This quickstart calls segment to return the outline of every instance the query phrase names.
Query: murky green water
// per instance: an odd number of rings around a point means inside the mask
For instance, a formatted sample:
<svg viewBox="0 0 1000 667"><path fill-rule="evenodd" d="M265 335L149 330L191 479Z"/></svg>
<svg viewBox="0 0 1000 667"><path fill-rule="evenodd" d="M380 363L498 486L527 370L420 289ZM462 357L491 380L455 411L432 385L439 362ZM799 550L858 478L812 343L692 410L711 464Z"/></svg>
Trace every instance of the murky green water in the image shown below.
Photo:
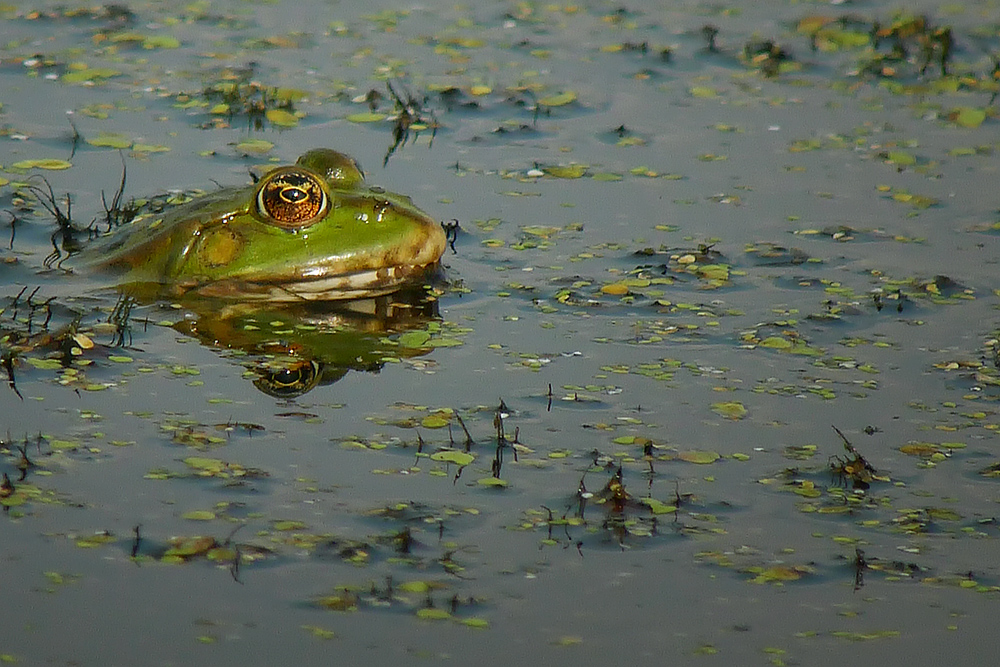
<svg viewBox="0 0 1000 667"><path fill-rule="evenodd" d="M1000 581L995 555L998 446L996 61L1000 7L994 1L961 4L661 3L655 6L506 4L201 3L132 3L127 9L47 4L2 6L0 141L4 349L16 383L0 392L2 467L16 487L2 518L0 655L21 664L285 664L345 662L796 664L988 662L998 646L992 632ZM89 278L45 267L53 224L23 185L43 174L80 225L100 217L127 164L127 198L246 182L252 165L288 161L318 145L357 156L372 182L409 195L435 217L462 227L437 293L437 317L371 329L363 367L294 399L273 399L252 384L261 349L226 349L181 333L194 310L155 302L133 308L130 344L114 347L113 296ZM41 339L15 354L13 336L37 333L51 310L50 332L80 317L77 361L62 365ZM415 126L393 152L395 105L385 82L411 103ZM447 459L467 443L459 418L471 435L474 461L460 470ZM19 161L65 160L67 169L17 168ZM271 118L245 113L244 103L272 110Z"/></svg>

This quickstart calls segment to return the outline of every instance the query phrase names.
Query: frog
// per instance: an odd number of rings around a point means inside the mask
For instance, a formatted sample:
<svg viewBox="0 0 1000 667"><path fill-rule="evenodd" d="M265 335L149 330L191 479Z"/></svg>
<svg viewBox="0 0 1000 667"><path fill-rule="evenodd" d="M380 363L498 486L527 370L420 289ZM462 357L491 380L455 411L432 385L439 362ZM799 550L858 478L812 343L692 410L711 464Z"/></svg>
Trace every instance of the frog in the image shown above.
<svg viewBox="0 0 1000 667"><path fill-rule="evenodd" d="M75 264L83 269L113 276L119 289L131 295L206 298L252 302L334 301L382 296L419 282L438 265L446 247L446 234L440 224L414 205L409 197L369 185L354 158L329 148L316 148L301 155L293 165L271 168L246 186L221 188L159 214L145 212L100 238L76 255Z"/></svg>

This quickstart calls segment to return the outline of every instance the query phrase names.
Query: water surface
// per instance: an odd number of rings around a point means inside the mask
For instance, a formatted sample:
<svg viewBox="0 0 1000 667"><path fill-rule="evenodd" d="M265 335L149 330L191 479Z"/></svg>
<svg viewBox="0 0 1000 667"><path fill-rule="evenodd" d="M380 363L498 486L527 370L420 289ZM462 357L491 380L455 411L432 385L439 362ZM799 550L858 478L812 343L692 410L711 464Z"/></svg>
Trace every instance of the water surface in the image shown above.
<svg viewBox="0 0 1000 667"><path fill-rule="evenodd" d="M995 2L937 5L750 3L392 5L319 3L133 3L127 10L44 3L3 8L1 206L19 221L2 255L3 331L37 332L46 316L23 301L53 299L50 331L79 318L90 348L66 372L43 346L18 354L14 387L0 391L3 469L21 491L4 515L2 586L9 611L0 650L23 664L317 663L327 661L514 663L842 664L853 661L926 662L931 655L985 663L995 652L992 625L1000 582L996 565L997 341L996 59L1000 13ZM200 342L169 327L192 315L179 303L137 304L127 346L116 346L107 320L117 298L92 279L45 265L54 223L22 185L43 174L80 225L103 216L100 193L113 194L126 162L128 198L246 183L252 165L288 161L318 145L357 156L371 182L411 195L420 207L462 229L435 292L438 315L411 354L395 354L406 331L386 331L386 360L290 400L275 399L252 385L256 355ZM388 82L418 118L405 143L391 151L398 112ZM220 551L169 559L171 539L213 537ZM444 459L466 446L459 416L471 435L474 461L462 469ZM17 162L41 159L67 161L67 169L17 168ZM285 113L247 116L245 102ZM21 446L33 465L20 480Z"/></svg>

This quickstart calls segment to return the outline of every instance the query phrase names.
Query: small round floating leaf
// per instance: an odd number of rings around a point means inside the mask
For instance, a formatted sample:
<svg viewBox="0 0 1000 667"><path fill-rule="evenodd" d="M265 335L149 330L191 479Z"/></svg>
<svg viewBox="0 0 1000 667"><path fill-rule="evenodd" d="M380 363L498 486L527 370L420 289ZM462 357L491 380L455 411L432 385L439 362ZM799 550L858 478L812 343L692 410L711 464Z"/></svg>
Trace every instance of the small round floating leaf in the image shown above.
<svg viewBox="0 0 1000 667"><path fill-rule="evenodd" d="M917 162L916 158L911 154L904 151L890 151L887 156L887 160L892 163L901 166L911 166Z"/></svg>
<svg viewBox="0 0 1000 667"><path fill-rule="evenodd" d="M85 350L93 349L94 345L93 341L90 337L82 333L78 333L73 336L74 343L75 341L79 347Z"/></svg>
<svg viewBox="0 0 1000 667"><path fill-rule="evenodd" d="M759 343L759 347L775 349L789 349L793 347L792 341L784 337L778 336L771 336L764 339Z"/></svg>
<svg viewBox="0 0 1000 667"><path fill-rule="evenodd" d="M171 149L167 146L154 144L136 143L132 145L132 151L135 153L154 153L169 152Z"/></svg>
<svg viewBox="0 0 1000 667"><path fill-rule="evenodd" d="M538 102L540 105L552 107L563 106L571 103L577 100L577 93L570 91L569 91L539 99Z"/></svg>
<svg viewBox="0 0 1000 667"><path fill-rule="evenodd" d="M818 489L815 488L815 484L811 481L806 480L802 482L800 486L793 488L793 492L801 496L808 498L819 498L823 493Z"/></svg>
<svg viewBox="0 0 1000 667"><path fill-rule="evenodd" d="M184 464L194 469L206 471L212 473L217 473L226 469L227 465L225 462L219 459L203 457L188 457L182 460Z"/></svg>
<svg viewBox="0 0 1000 667"><path fill-rule="evenodd" d="M950 114L949 119L958 126L972 129L977 128L985 121L987 113L985 109L968 107L958 107Z"/></svg>
<svg viewBox="0 0 1000 667"><path fill-rule="evenodd" d="M278 531L287 531L302 530L308 527L306 523L295 520L279 520L273 522L272 527Z"/></svg>
<svg viewBox="0 0 1000 667"><path fill-rule="evenodd" d="M932 443L922 442L912 442L899 447L899 451L908 455L922 457L929 457L940 452L940 448L936 445Z"/></svg>
<svg viewBox="0 0 1000 667"><path fill-rule="evenodd" d="M809 569L802 567L794 567L779 565L761 571L751 582L756 583L780 582L791 581L795 581L801 579L803 575L807 573Z"/></svg>
<svg viewBox="0 0 1000 667"><path fill-rule="evenodd" d="M485 629L489 627L489 622L485 619L477 617L471 617L469 618L461 619L459 622L468 627L472 628L481 629Z"/></svg>
<svg viewBox="0 0 1000 667"><path fill-rule="evenodd" d="M188 557L198 555L206 552L216 545L215 538L208 536L197 536L195 537L188 537L176 538L171 541L171 547L164 553L163 557L166 558Z"/></svg>
<svg viewBox="0 0 1000 667"><path fill-rule="evenodd" d="M116 538L110 534L105 532L101 532L83 537L77 538L75 542L76 546L83 548L95 548L116 541Z"/></svg>
<svg viewBox="0 0 1000 667"><path fill-rule="evenodd" d="M482 486L488 487L503 488L508 486L508 482L503 479L492 477L477 479L477 483Z"/></svg>
<svg viewBox="0 0 1000 667"><path fill-rule="evenodd" d="M94 138L86 140L88 144L98 147L106 147L118 149L125 149L130 147L133 143L131 139L122 134L101 132Z"/></svg>
<svg viewBox="0 0 1000 667"><path fill-rule="evenodd" d="M336 595L324 596L316 601L317 605L333 611L340 611L344 612L357 610L357 597L349 593L344 595Z"/></svg>
<svg viewBox="0 0 1000 667"><path fill-rule="evenodd" d="M399 590L412 593L426 593L431 589L431 585L425 581L418 580L412 581L404 582L398 586Z"/></svg>
<svg viewBox="0 0 1000 667"><path fill-rule="evenodd" d="M707 264L698 266L697 273L708 280L712 280L725 281L729 280L730 273L729 266L724 264Z"/></svg>
<svg viewBox="0 0 1000 667"><path fill-rule="evenodd" d="M216 517L215 513L207 510L197 510L191 511L182 514L182 518L188 520L207 521L215 519Z"/></svg>
<svg viewBox="0 0 1000 667"><path fill-rule="evenodd" d="M639 498L638 502L642 503L648 506L651 512L655 515L667 514L676 512L678 507L663 502L657 499L650 497L646 497L644 498Z"/></svg>
<svg viewBox="0 0 1000 667"><path fill-rule="evenodd" d="M464 466L474 461L475 457L471 454L456 450L446 450L433 453L430 458L435 461L453 463L460 466Z"/></svg>
<svg viewBox="0 0 1000 667"><path fill-rule="evenodd" d="M555 178L570 179L575 179L583 177L586 173L589 165L572 164L574 165L545 167L543 171L548 175Z"/></svg>
<svg viewBox="0 0 1000 667"><path fill-rule="evenodd" d="M629 287L622 282L618 282L602 286L601 291L606 294L617 296L626 295L629 291Z"/></svg>
<svg viewBox="0 0 1000 667"><path fill-rule="evenodd" d="M418 610L416 614L418 618L425 620L446 620L452 617L450 613L444 609L428 608L425 608Z"/></svg>
<svg viewBox="0 0 1000 667"><path fill-rule="evenodd" d="M231 562L236 559L237 555L236 550L230 547L215 547L206 552L205 557L209 560L215 562Z"/></svg>
<svg viewBox="0 0 1000 667"><path fill-rule="evenodd" d="M297 125L300 119L295 114L283 109L268 109L265 115L268 121L277 126L282 127L293 127Z"/></svg>
<svg viewBox="0 0 1000 667"><path fill-rule="evenodd" d="M421 425L427 428L432 429L445 428L449 423L449 419L443 415L437 414L433 414L425 417L421 420Z"/></svg>
<svg viewBox="0 0 1000 667"><path fill-rule="evenodd" d="M87 68L83 68L68 72L61 77L61 80L66 83L83 83L118 76L122 72L108 68Z"/></svg>
<svg viewBox="0 0 1000 667"><path fill-rule="evenodd" d="M180 47L180 41L176 38L170 35L153 35L145 38L142 43L142 47L145 49L156 49L158 48L173 49Z"/></svg>
<svg viewBox="0 0 1000 667"><path fill-rule="evenodd" d="M679 459L690 463L701 464L709 464L713 463L721 458L719 453L712 451L690 450L677 453Z"/></svg>
<svg viewBox="0 0 1000 667"><path fill-rule="evenodd" d="M718 94L716 90L712 88L704 86L694 86L689 89L689 93L696 98L709 98L716 97Z"/></svg>
<svg viewBox="0 0 1000 667"><path fill-rule="evenodd" d="M737 420L742 419L746 416L748 412L746 408L741 402L734 401L722 402L712 404L712 410L719 415L728 419Z"/></svg>
<svg viewBox="0 0 1000 667"><path fill-rule="evenodd" d="M411 331L400 335L398 341L401 346L415 349L423 347L428 342L431 337L430 333L426 331Z"/></svg>
<svg viewBox="0 0 1000 667"><path fill-rule="evenodd" d="M12 168L25 170L30 169L63 170L72 167L72 163L64 160L54 159L31 159L19 161L11 165Z"/></svg>
<svg viewBox="0 0 1000 667"><path fill-rule="evenodd" d="M944 508L929 508L926 510L929 517L936 520L947 521L960 521L963 517L953 510Z"/></svg>
<svg viewBox="0 0 1000 667"><path fill-rule="evenodd" d="M346 120L356 123L366 123L379 122L385 119L387 115L373 112L362 112L360 113L352 114L347 116Z"/></svg>
<svg viewBox="0 0 1000 667"><path fill-rule="evenodd" d="M252 139L242 141L236 144L235 148L239 151L246 153L266 153L273 149L274 144L268 141L259 139Z"/></svg>

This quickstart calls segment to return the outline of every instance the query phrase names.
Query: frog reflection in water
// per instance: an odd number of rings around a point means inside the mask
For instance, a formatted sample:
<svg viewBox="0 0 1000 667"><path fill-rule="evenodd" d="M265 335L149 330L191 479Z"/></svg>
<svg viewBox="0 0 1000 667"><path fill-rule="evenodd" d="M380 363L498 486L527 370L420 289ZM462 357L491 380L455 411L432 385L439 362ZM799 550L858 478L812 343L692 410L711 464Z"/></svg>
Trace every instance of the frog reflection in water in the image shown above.
<svg viewBox="0 0 1000 667"><path fill-rule="evenodd" d="M425 328L438 317L437 302L429 299L423 288L411 287L386 296L346 301L269 304L263 303L241 304L210 299L183 300L189 316L172 326L175 330L198 339L207 346L239 350L241 358L247 352L255 376L253 383L257 389L276 398L292 399L319 386L336 382L351 370L378 372L387 359L401 359L423 355L427 349L406 347L393 339L392 334L408 330Z"/></svg>
<svg viewBox="0 0 1000 667"><path fill-rule="evenodd" d="M413 356L421 350L396 351L386 345L386 334L424 326L438 314L422 290L400 290L418 285L439 260L447 243L442 226L413 205L408 197L367 186L354 159L330 149L316 149L303 154L294 165L274 168L249 187L222 189L167 211L162 217L142 214L73 258L88 269L114 274L123 293L144 302L164 297L180 301L190 314L174 327L210 346L236 348L258 357L256 387L273 396L289 399L342 377L349 369L378 370L386 357Z"/></svg>

